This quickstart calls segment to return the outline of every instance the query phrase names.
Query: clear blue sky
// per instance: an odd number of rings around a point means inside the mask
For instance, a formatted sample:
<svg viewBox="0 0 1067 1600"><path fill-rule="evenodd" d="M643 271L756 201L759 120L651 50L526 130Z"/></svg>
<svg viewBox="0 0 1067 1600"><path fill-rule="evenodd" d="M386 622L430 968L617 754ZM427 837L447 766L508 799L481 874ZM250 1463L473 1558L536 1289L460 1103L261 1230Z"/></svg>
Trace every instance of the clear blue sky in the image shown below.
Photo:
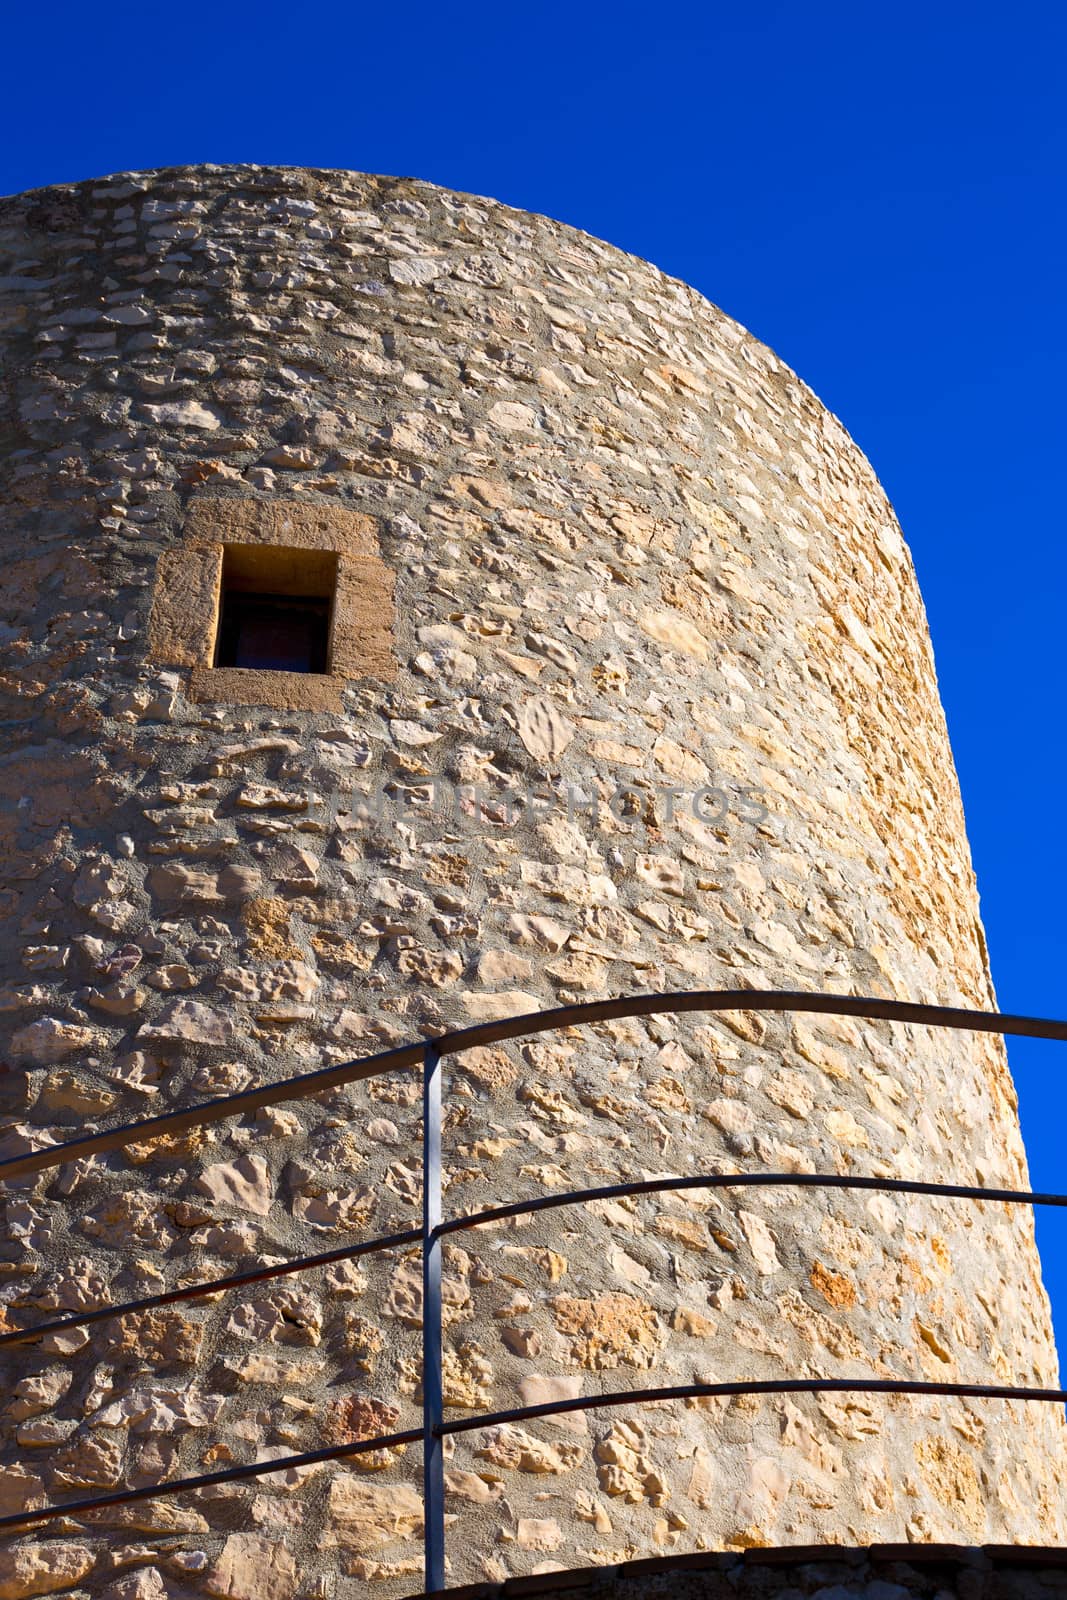
<svg viewBox="0 0 1067 1600"><path fill-rule="evenodd" d="M549 214L610 240L692 283L777 350L841 418L871 459L899 513L922 579L969 822L1001 1008L1067 1014L1067 862L1061 800L1065 779L1061 618L1067 593L1062 474L1067 336L1064 200L1067 8L1053 0L1000 6L912 1L724 5L713 0L430 4L378 5L187 0L185 5L13 5L5 17L0 192L131 168L204 161L275 162L409 174ZM1066 1189L1067 1045L1013 1048L1035 1187ZM1046 1276L1067 1353L1067 1217L1041 1227Z"/></svg>

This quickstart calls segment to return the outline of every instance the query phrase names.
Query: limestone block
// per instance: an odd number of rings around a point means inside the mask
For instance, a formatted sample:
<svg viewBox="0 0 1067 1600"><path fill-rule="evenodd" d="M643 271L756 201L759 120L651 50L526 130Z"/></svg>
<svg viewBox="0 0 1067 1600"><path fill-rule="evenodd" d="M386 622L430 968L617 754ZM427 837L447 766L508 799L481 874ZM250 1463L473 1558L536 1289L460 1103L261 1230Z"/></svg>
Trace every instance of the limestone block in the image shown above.
<svg viewBox="0 0 1067 1600"><path fill-rule="evenodd" d="M0 1600L25 1600L72 1587L90 1572L94 1564L93 1552L88 1546L66 1542L46 1542L0 1550Z"/></svg>
<svg viewBox="0 0 1067 1600"><path fill-rule="evenodd" d="M296 1563L285 1541L275 1541L258 1534L235 1533L228 1536L218 1560L206 1576L204 1586L207 1592L224 1600L291 1600L297 1588L298 1572Z"/></svg>

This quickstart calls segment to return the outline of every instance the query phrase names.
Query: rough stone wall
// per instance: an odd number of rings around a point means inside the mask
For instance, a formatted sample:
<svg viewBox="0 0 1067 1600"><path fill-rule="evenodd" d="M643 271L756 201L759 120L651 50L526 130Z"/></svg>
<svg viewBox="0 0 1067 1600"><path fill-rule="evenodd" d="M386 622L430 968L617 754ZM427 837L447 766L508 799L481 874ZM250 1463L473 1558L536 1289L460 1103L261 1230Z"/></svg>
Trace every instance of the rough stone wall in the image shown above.
<svg viewBox="0 0 1067 1600"><path fill-rule="evenodd" d="M706 986L801 987L993 1006L958 795L912 563L874 474L836 421L773 354L684 285L568 227L410 181L253 167L184 169L40 191L0 206L4 459L0 796L4 1154L491 1016L620 992ZM1056 1363L1028 1214L961 1203L770 1190L604 1204L466 1236L448 1252L447 1405L488 1409L645 1382L819 1373L1054 1383ZM830 1397L635 1409L464 1437L448 1463L452 1582L686 1550L812 1541L1061 1540L1062 1419L1048 1407ZM471 1056L448 1071L448 1209L668 1171L819 1169L1025 1185L1012 1085L997 1042L906 1027L738 1014L593 1027ZM0 1513L414 1422L418 1384L418 1263L386 1258L47 1341L5 1356ZM4 1199L1 1298L8 1327L412 1224L419 1217L417 1081L400 1076L11 1187ZM71 1521L0 1550L1 1600L77 1585L117 1600L200 1594L276 1600L418 1587L418 1451ZM240 529L320 524L362 530L337 548L393 575L393 623L329 703L275 686L261 707L164 642L168 575Z"/></svg>

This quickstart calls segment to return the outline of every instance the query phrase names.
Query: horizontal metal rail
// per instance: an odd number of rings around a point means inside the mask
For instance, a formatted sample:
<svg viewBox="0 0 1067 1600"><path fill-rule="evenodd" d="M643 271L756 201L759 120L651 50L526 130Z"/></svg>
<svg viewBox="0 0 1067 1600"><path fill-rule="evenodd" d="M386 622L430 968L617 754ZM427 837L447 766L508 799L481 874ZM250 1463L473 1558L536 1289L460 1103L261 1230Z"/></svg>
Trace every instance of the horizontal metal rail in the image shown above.
<svg viewBox="0 0 1067 1600"><path fill-rule="evenodd" d="M421 1229L413 1229L321 1253L274 1264L216 1279L189 1284L133 1301L96 1308L58 1320L0 1334L0 1348L23 1344L46 1335L66 1332L100 1322L180 1302L209 1297L245 1286L315 1269L377 1252L419 1243L422 1237Z"/></svg>
<svg viewBox="0 0 1067 1600"><path fill-rule="evenodd" d="M1067 1404L1067 1390L911 1380L877 1379L814 1379L748 1380L717 1383L696 1383L610 1392L458 1419L442 1425L442 1435L456 1435L478 1429L530 1421L552 1416L627 1405L702 1398L725 1398L756 1395L850 1393L975 1398Z"/></svg>
<svg viewBox="0 0 1067 1600"><path fill-rule="evenodd" d="M764 1187L830 1188L969 1199L1000 1203L1067 1208L1067 1194L1042 1193L871 1177L815 1174L757 1174L727 1173L635 1181L575 1191L565 1191L451 1218L433 1230L436 1238L517 1217L577 1204L655 1193L705 1189ZM215 1279L195 1282L136 1300L94 1308L62 1319L0 1334L0 1349L176 1303L210 1297L242 1287L308 1271L369 1254L421 1243L422 1229L413 1229Z"/></svg>
<svg viewBox="0 0 1067 1600"><path fill-rule="evenodd" d="M347 1458L375 1450L394 1448L416 1442L422 1438L422 1428L416 1428L367 1440L350 1441L308 1452L233 1467L170 1482L114 1491L61 1505L50 1505L0 1517L0 1530L40 1524L60 1518L81 1518L112 1507L184 1493Z"/></svg>
<svg viewBox="0 0 1067 1600"><path fill-rule="evenodd" d="M436 1231L442 1236L513 1218L576 1204L649 1194L697 1189L717 1189L759 1187L792 1187L862 1190L982 1200L991 1202L1067 1208L1067 1195L874 1177L809 1173L716 1174L641 1180L580 1190L556 1192L527 1201L516 1202L448 1219Z"/></svg>
<svg viewBox="0 0 1067 1600"><path fill-rule="evenodd" d="M1067 1404L1067 1390L904 1380L816 1379L746 1380L720 1383L697 1383L609 1392L463 1418L442 1423L435 1431L441 1438L491 1427L519 1423L568 1413L675 1400L763 1395L839 1393L978 1398L1011 1401ZM251 1463L166 1483L116 1491L60 1505L51 1505L0 1517L0 1530L36 1525L61 1518L77 1519L115 1506L164 1497L328 1462L373 1451L400 1447L423 1439L421 1427L285 1457Z"/></svg>
<svg viewBox="0 0 1067 1600"><path fill-rule="evenodd" d="M431 1230L436 1238L513 1218L577 1204L642 1195L698 1189L722 1189L760 1187L792 1187L843 1189L979 1200L991 1202L1067 1208L1067 1195L872 1177L809 1173L765 1174L722 1173L641 1180L574 1191L563 1191L452 1218ZM0 1333L0 1348L25 1344L37 1339L177 1303L211 1297L246 1286L309 1271L379 1252L421 1243L423 1230L412 1229L219 1278L191 1283L135 1300L102 1306L50 1322Z"/></svg>
<svg viewBox="0 0 1067 1600"><path fill-rule="evenodd" d="M1067 1041L1067 1021L880 999L798 991L711 990L656 993L581 1003L484 1023L441 1035L432 1041L439 1056L459 1054L468 1049L578 1026L651 1015L740 1010L820 1014L987 1033ZM295 1099L303 1099L355 1082L396 1070L421 1066L425 1044L420 1042L290 1078L32 1152L0 1162L0 1182L28 1176L68 1162L114 1151L129 1143L170 1136Z"/></svg>

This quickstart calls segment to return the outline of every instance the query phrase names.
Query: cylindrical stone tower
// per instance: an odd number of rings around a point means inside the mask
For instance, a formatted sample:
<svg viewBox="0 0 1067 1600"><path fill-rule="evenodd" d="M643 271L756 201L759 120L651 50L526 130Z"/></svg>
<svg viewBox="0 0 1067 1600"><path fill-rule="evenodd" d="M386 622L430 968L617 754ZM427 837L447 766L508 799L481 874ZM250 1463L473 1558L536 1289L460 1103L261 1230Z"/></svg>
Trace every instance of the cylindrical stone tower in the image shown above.
<svg viewBox="0 0 1067 1600"><path fill-rule="evenodd" d="M961 809L913 567L884 494L841 426L774 355L689 288L575 229L413 181L286 169L199 167L43 190L3 202L2 775L5 1155L494 1016L652 988L798 988L994 1007ZM1028 1211L960 1202L781 1189L669 1195L571 1210L468 1234L446 1253L446 1404L484 1410L639 1384L820 1375L1054 1384L1057 1368ZM821 1542L1062 1540L1063 1418L1051 1406L838 1395L644 1407L465 1435L448 1461L452 1583L687 1549ZM672 1172L811 1170L1026 1186L1013 1089L999 1041L909 1027L740 1012L583 1028L457 1058L447 1077L447 1210ZM6 1353L0 1514L411 1425L418 1418L420 1293L417 1256L398 1254L86 1329ZM8 1329L418 1223L419 1084L401 1074L254 1118L64 1169L5 1192L1 1292ZM0 1549L0 1594L16 1598L73 1586L124 1600L204 1593L241 1600L406 1592L420 1587L418 1449L61 1522Z"/></svg>

